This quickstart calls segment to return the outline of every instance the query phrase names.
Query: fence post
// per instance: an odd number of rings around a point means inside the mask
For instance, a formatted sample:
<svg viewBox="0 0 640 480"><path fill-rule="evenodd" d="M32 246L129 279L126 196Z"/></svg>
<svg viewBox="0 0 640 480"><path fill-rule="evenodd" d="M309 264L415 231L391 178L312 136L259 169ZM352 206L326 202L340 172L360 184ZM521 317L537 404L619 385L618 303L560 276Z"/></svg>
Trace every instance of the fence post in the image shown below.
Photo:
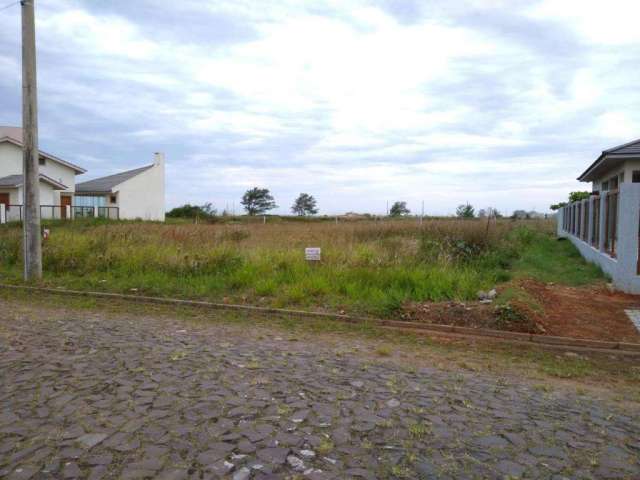
<svg viewBox="0 0 640 480"><path fill-rule="evenodd" d="M65 208L65 218L67 219L71 219L71 207L70 205L66 205Z"/></svg>
<svg viewBox="0 0 640 480"><path fill-rule="evenodd" d="M98 208L99 207L95 206L93 208L93 214L94 218L98 218Z"/></svg>
<svg viewBox="0 0 640 480"><path fill-rule="evenodd" d="M1 205L0 203L0 224L5 224L6 222L6 206L3 202Z"/></svg>
<svg viewBox="0 0 640 480"><path fill-rule="evenodd" d="M617 224L618 236L616 251L618 262L618 276L630 283L635 279L638 274L638 267L640 211L640 184L636 183L624 182L619 185L618 202L618 220Z"/></svg>
<svg viewBox="0 0 640 480"><path fill-rule="evenodd" d="M563 236L564 214L564 207L562 207L558 209L556 216L556 234L559 238Z"/></svg>

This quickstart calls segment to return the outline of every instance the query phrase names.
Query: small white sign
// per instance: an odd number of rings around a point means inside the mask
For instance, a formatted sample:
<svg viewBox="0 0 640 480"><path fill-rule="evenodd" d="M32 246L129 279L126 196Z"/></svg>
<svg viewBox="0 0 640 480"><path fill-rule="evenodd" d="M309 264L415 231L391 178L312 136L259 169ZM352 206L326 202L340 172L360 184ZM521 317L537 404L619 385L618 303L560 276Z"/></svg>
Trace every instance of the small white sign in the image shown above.
<svg viewBox="0 0 640 480"><path fill-rule="evenodd" d="M315 247L311 248L305 248L305 259L308 261L320 261L321 259L321 248Z"/></svg>

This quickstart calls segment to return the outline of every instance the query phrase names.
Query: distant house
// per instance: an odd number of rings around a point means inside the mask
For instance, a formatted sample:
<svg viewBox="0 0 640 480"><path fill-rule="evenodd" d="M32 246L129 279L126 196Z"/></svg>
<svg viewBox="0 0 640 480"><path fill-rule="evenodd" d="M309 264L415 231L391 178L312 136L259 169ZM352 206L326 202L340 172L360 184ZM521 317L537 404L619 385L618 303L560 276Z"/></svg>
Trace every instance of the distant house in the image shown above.
<svg viewBox="0 0 640 480"><path fill-rule="evenodd" d="M117 207L120 219L136 219L165 221L165 184L164 155L156 152L153 164L76 184L75 204L84 207Z"/></svg>
<svg viewBox="0 0 640 480"><path fill-rule="evenodd" d="M110 218L156 220L164 221L165 216L165 170L163 153L156 153L152 164L143 167L76 184L76 176L87 172L84 168L40 150L39 155L41 217L46 218L66 219L82 216L97 216ZM0 126L0 222L22 220L23 188L22 128L16 127Z"/></svg>
<svg viewBox="0 0 640 480"><path fill-rule="evenodd" d="M40 150L39 152L40 190L41 214L45 217L65 218L67 214L66 205L72 206L76 183L75 176L87 172L84 168ZM21 206L23 202L23 177L22 128L0 126L0 204L6 204L6 216L8 220L19 220L21 216Z"/></svg>
<svg viewBox="0 0 640 480"><path fill-rule="evenodd" d="M596 160L579 176L578 180L591 183L591 196L587 199L574 202L560 209L558 217L558 235L569 239L575 244L586 259L599 265L611 278L616 287L626 292L640 294L640 272L639 243L640 219L640 139L602 151Z"/></svg>

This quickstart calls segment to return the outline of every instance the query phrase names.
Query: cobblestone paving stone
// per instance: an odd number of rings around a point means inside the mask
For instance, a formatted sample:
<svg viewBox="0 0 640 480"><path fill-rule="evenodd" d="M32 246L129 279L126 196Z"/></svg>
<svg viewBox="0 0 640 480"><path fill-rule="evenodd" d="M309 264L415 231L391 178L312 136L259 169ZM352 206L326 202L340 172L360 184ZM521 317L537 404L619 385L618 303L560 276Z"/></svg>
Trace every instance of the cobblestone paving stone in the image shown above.
<svg viewBox="0 0 640 480"><path fill-rule="evenodd" d="M180 320L109 316L79 312L53 313L46 318L34 314L0 319L0 478L17 479L62 478L108 479L245 479L506 478L640 478L640 413L585 396L563 392L550 393L519 380L504 381L490 375L453 373L432 368L402 368L394 364L370 362L355 354L338 355L321 345L289 341L274 334L264 337L239 336L213 324L196 324Z"/></svg>

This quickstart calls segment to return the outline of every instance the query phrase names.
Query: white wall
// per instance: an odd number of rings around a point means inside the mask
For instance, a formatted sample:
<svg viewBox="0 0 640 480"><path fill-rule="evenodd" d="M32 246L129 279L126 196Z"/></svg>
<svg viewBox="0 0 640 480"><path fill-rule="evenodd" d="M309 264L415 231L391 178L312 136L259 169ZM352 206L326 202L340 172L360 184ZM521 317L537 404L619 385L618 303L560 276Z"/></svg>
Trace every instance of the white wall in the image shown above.
<svg viewBox="0 0 640 480"><path fill-rule="evenodd" d="M164 156L161 154L156 154L153 167L120 184L114 188L114 192L117 196L117 204L119 208L119 217L122 219L135 219L165 221L165 167Z"/></svg>
<svg viewBox="0 0 640 480"><path fill-rule="evenodd" d="M621 184L618 209L616 258L613 258L604 251L605 233L605 195L600 195L600 220L599 245L595 247L575 236L562 230L563 220L563 210L559 211L557 218L558 226L558 236L568 238L578 249L585 259L600 266L604 272L610 276L615 287L623 292L635 294L640 294L640 276L637 271L638 265L638 253L640 218L640 183L632 183L625 178L625 183ZM591 202L590 212L592 211L594 199L592 198L583 202Z"/></svg>
<svg viewBox="0 0 640 480"><path fill-rule="evenodd" d="M75 171L65 166L47 159L46 158L44 166L40 165L40 173L41 173L63 184L68 187L66 190L55 191L51 204L60 205L60 193L73 193L75 190ZM41 198L41 204L45 204L45 202Z"/></svg>
<svg viewBox="0 0 640 480"><path fill-rule="evenodd" d="M40 165L39 169L41 173L67 186L67 190L55 191L51 194L50 187L44 190L41 184L41 204L60 204L60 192L68 192L73 193L75 190L75 178L76 174L74 170L66 166L46 158L44 166ZM23 174L22 161L22 148L10 142L2 142L0 145L0 177L19 174ZM17 203L22 204L22 195L20 195L20 199Z"/></svg>
<svg viewBox="0 0 640 480"><path fill-rule="evenodd" d="M9 142L2 142L0 145L0 177L4 177L9 175L22 174L22 149L19 147Z"/></svg>
<svg viewBox="0 0 640 480"><path fill-rule="evenodd" d="M592 182L592 191L598 191L602 190L601 188L602 182L607 181L614 177L619 176L623 173L624 179L624 183L631 183L632 179L632 175L634 170L640 170L640 160L631 159L633 160L627 160L615 168L610 170L605 174L601 176L598 180Z"/></svg>

